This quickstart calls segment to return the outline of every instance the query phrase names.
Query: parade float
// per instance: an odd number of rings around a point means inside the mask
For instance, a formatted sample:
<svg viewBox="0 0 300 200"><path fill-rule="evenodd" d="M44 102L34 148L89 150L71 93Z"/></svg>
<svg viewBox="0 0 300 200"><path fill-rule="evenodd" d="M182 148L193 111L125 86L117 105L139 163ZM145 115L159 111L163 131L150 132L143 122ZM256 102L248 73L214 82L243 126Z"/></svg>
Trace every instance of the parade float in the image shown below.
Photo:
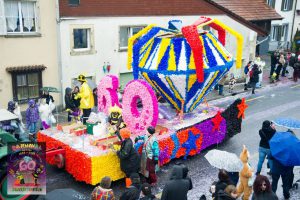
<svg viewBox="0 0 300 200"><path fill-rule="evenodd" d="M105 176L110 176L114 181L124 177L116 152L120 144L119 138L110 132L113 128L106 118L114 112L120 115L127 127L131 130L133 139L139 135L145 134L148 126L155 126L160 149L159 162L160 166L164 165L176 158L185 158L198 154L204 149L219 143L241 131L241 124L246 107L245 100L238 99L226 109L211 106L205 101L205 97L234 64L238 69L241 65L243 39L240 34L216 19L202 17L192 25L181 27L180 21L170 21L168 29L152 25L148 26L129 39L128 50L128 68L133 70L134 79L125 86L121 104L118 99L117 90L119 86L119 78L113 75L107 75L100 82L98 86L98 108L100 113L99 122L91 132L91 123L84 126L80 124L67 125L40 131L38 135L38 142L46 142L47 150L47 162L65 168L68 173L72 174L77 181L83 181L89 184L95 185ZM225 48L226 38L226 31L237 38L237 54L235 59ZM203 30L203 26L209 26L218 32L217 38L212 32ZM136 150L140 152L144 144L138 141L135 145ZM167 103L159 103L157 97L158 93Z"/></svg>

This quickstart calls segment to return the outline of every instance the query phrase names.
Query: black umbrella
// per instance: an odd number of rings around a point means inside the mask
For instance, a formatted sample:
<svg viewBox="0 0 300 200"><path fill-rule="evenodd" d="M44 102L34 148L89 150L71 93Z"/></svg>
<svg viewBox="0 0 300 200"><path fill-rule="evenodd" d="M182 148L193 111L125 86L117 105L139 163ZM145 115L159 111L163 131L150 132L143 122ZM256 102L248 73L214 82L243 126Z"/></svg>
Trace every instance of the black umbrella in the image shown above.
<svg viewBox="0 0 300 200"><path fill-rule="evenodd" d="M69 188L64 188L66 189L57 189L50 192L45 196L45 200L76 200L78 199L82 200L87 199L84 195L78 192L73 189Z"/></svg>

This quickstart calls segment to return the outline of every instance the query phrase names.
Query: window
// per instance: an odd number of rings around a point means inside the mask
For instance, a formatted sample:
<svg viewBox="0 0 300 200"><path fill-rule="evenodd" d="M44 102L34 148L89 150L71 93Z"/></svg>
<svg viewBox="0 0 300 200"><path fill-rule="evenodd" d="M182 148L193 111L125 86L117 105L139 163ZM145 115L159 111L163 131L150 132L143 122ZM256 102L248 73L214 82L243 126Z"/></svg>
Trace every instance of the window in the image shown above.
<svg viewBox="0 0 300 200"><path fill-rule="evenodd" d="M7 32L10 33L33 33L37 32L37 23L36 6L36 2L34 1L17 1L7 0L5 1L4 2L4 8L6 24Z"/></svg>
<svg viewBox="0 0 300 200"><path fill-rule="evenodd" d="M270 7L275 8L276 0L267 0L267 3Z"/></svg>
<svg viewBox="0 0 300 200"><path fill-rule="evenodd" d="M32 99L39 98L40 94L40 90L42 86L42 77L41 72L30 72L28 73L14 73L12 74L13 88L14 99L21 102L25 102L29 99Z"/></svg>
<svg viewBox="0 0 300 200"><path fill-rule="evenodd" d="M120 35L120 41L119 46L120 50L124 50L127 49L128 45L128 40L129 38L137 33L144 28L146 27L144 26L135 26L131 27L125 26L124 27L120 27L120 32L119 37Z"/></svg>
<svg viewBox="0 0 300 200"><path fill-rule="evenodd" d="M285 24L281 25L276 25L272 26L272 41L285 41L287 37L288 28L288 24Z"/></svg>
<svg viewBox="0 0 300 200"><path fill-rule="evenodd" d="M69 0L69 5L72 6L78 6L80 4L80 0Z"/></svg>
<svg viewBox="0 0 300 200"><path fill-rule="evenodd" d="M74 49L76 50L80 49L87 50L90 48L89 35L90 30L88 29L73 29L74 41Z"/></svg>
<svg viewBox="0 0 300 200"><path fill-rule="evenodd" d="M282 4L281 9L283 11L288 11L292 10L293 4L293 0L282 0Z"/></svg>
<svg viewBox="0 0 300 200"><path fill-rule="evenodd" d="M71 25L70 28L70 33L71 55L83 55L92 54L96 52L95 50L94 43L94 30L93 25L85 25L77 24L75 25Z"/></svg>

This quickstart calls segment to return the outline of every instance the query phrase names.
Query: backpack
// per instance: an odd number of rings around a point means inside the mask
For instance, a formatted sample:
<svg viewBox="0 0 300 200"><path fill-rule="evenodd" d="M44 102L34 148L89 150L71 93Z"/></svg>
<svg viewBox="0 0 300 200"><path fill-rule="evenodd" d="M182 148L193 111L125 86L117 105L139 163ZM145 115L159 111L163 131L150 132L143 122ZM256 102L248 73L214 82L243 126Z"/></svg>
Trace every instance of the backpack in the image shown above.
<svg viewBox="0 0 300 200"><path fill-rule="evenodd" d="M246 65L244 69L244 73L247 75L249 71L248 65Z"/></svg>

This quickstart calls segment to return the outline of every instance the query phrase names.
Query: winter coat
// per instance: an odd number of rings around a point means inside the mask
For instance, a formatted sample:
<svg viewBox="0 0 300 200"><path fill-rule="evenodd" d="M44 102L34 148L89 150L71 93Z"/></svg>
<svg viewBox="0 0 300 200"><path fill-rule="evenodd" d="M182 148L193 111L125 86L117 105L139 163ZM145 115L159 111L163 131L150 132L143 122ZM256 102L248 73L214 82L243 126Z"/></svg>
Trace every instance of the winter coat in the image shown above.
<svg viewBox="0 0 300 200"><path fill-rule="evenodd" d="M128 187L122 195L121 194L120 200L139 200L140 195L141 191L141 185L137 184L132 184L129 188Z"/></svg>
<svg viewBox="0 0 300 200"><path fill-rule="evenodd" d="M293 66L294 70L300 71L300 62L296 62Z"/></svg>
<svg viewBox="0 0 300 200"><path fill-rule="evenodd" d="M117 153L117 154L120 159L121 170L125 173L127 177L129 177L131 173L138 172L140 169L140 159L138 154L135 149L134 149L132 140L129 138L122 141L120 152L119 150Z"/></svg>
<svg viewBox="0 0 300 200"><path fill-rule="evenodd" d="M289 60L289 66L292 66L292 68L297 61L295 56L291 56Z"/></svg>
<svg viewBox="0 0 300 200"><path fill-rule="evenodd" d="M76 108L79 108L80 107L80 103L81 99L79 98L75 99L75 96L79 93L73 93L72 91L72 100Z"/></svg>
<svg viewBox="0 0 300 200"><path fill-rule="evenodd" d="M143 136L139 136L138 139L143 139L144 141L144 149L142 149L146 152L147 158L151 159L158 160L159 154L159 147L157 139L154 134L148 137L149 136L145 135Z"/></svg>
<svg viewBox="0 0 300 200"><path fill-rule="evenodd" d="M86 82L84 82L81 87L80 90L81 91L77 94L77 98L81 98L80 103L80 108L83 109L90 109L94 107L94 99L93 94L91 89Z"/></svg>
<svg viewBox="0 0 300 200"><path fill-rule="evenodd" d="M252 71L251 73L250 71L251 76L250 77L250 83L255 83L259 82L259 74L263 72L257 68L253 68Z"/></svg>
<svg viewBox="0 0 300 200"><path fill-rule="evenodd" d="M187 179L183 179L183 170L181 166L174 166L172 173L171 180L166 183L164 188L162 194L161 200L187 200L187 194L189 190L190 184L188 180Z"/></svg>
<svg viewBox="0 0 300 200"><path fill-rule="evenodd" d="M289 166L285 166L278 161L278 160L271 156L271 158L273 162L272 169L271 168L272 174L282 175L286 175L288 176L292 174L293 174L293 167Z"/></svg>
<svg viewBox="0 0 300 200"><path fill-rule="evenodd" d="M257 195L253 194L252 196L252 200L278 200L278 198L274 192L272 191L270 192L264 192Z"/></svg>
<svg viewBox="0 0 300 200"><path fill-rule="evenodd" d="M261 139L259 145L261 147L268 149L270 149L269 141L270 141L276 132L276 130L271 128L270 126L268 129L264 128L260 130L259 129L259 134Z"/></svg>
<svg viewBox="0 0 300 200"><path fill-rule="evenodd" d="M27 129L30 125L30 124L38 122L40 118L38 108L36 104L33 108L30 104L26 111L26 121Z"/></svg>
<svg viewBox="0 0 300 200"><path fill-rule="evenodd" d="M230 195L225 192L223 191L225 190L221 190L217 193L217 197L219 197L216 199L221 200L234 200L236 199L230 196Z"/></svg>
<svg viewBox="0 0 300 200"><path fill-rule="evenodd" d="M215 198L214 200L219 200L218 195L220 191L224 191L227 186L229 185L233 185L233 183L229 182L224 182L219 180L216 184L215 195L212 195L216 197Z"/></svg>
<svg viewBox="0 0 300 200"><path fill-rule="evenodd" d="M92 200L115 200L114 194L112 189L105 189L100 186L99 186L95 188L92 193Z"/></svg>
<svg viewBox="0 0 300 200"><path fill-rule="evenodd" d="M72 110L76 108L76 107L72 99L72 89L68 87L67 87L65 91L65 101L66 109L70 109Z"/></svg>

